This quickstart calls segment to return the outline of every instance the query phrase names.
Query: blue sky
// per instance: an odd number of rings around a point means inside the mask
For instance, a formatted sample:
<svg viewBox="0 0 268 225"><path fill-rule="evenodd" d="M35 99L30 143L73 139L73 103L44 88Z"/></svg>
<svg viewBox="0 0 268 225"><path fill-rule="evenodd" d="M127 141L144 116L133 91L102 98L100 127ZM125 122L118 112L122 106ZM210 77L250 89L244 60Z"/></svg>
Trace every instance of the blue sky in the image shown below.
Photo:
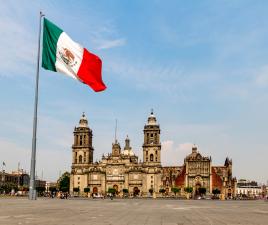
<svg viewBox="0 0 268 225"><path fill-rule="evenodd" d="M103 59L103 78L108 88L105 92L95 93L86 86L60 74L40 69L40 86L37 157L37 172L40 177L43 170L44 179L55 180L60 173L71 168L71 157L72 132L84 110L87 116L94 135L93 143L95 148L94 159L100 159L101 154L110 152L114 136L115 119L118 119L118 138L123 148L125 136L129 135L133 149L137 155L142 156L143 128L152 107L161 126L162 165L181 165L185 156L190 153L192 143L198 144L201 154L212 156L213 165L223 165L226 155L233 159L233 174L238 178L253 179L265 183L268 179L267 149L268 99L268 56L267 1L233 1L229 0L217 1L122 1L1 1L0 6L0 88L1 92L0 131L0 149L1 161L5 161L7 171L15 170L19 161L23 168L29 170L31 146L35 74L36 64L39 10L43 11L48 19L54 22L75 40Z"/></svg>

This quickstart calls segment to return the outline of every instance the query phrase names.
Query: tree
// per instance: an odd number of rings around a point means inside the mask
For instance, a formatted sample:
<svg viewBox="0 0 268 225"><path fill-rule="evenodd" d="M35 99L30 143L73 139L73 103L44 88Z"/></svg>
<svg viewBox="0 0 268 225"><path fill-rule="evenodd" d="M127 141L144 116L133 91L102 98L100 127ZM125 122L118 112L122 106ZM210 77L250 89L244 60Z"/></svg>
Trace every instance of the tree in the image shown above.
<svg viewBox="0 0 268 225"><path fill-rule="evenodd" d="M212 190L212 193L215 195L217 195L221 193L221 191L217 188L216 188Z"/></svg>
<svg viewBox="0 0 268 225"><path fill-rule="evenodd" d="M193 191L193 188L191 187L185 187L184 190L187 194L186 196L188 200L190 197L190 193L194 192Z"/></svg>
<svg viewBox="0 0 268 225"><path fill-rule="evenodd" d="M123 189L123 193L125 194L129 193L129 190L127 189Z"/></svg>
<svg viewBox="0 0 268 225"><path fill-rule="evenodd" d="M125 188L123 190L123 196L126 197L128 196L129 190Z"/></svg>
<svg viewBox="0 0 268 225"><path fill-rule="evenodd" d="M52 192L56 192L57 191L57 187L53 186L51 186L50 188L49 186L49 191Z"/></svg>
<svg viewBox="0 0 268 225"><path fill-rule="evenodd" d="M1 184L0 188L1 192L4 192L7 193L5 194L10 193L13 189L15 192L18 191L18 186L15 184L10 182L6 182L6 183Z"/></svg>
<svg viewBox="0 0 268 225"><path fill-rule="evenodd" d="M204 187L200 187L198 190L200 194L201 195L207 194L206 193L206 188Z"/></svg>
<svg viewBox="0 0 268 225"><path fill-rule="evenodd" d="M84 188L84 192L87 193L91 192L90 191L90 189L91 188L88 187Z"/></svg>
<svg viewBox="0 0 268 225"><path fill-rule="evenodd" d="M176 187L172 187L171 190L175 195L175 197L180 190L180 188Z"/></svg>
<svg viewBox="0 0 268 225"><path fill-rule="evenodd" d="M110 188L108 189L108 193L109 193L113 195L115 195L116 191L116 189L114 188Z"/></svg>
<svg viewBox="0 0 268 225"><path fill-rule="evenodd" d="M212 190L213 195L212 198L215 199L219 199L219 196L217 195L221 194L221 191L217 188L216 188Z"/></svg>
<svg viewBox="0 0 268 225"><path fill-rule="evenodd" d="M167 191L165 189L161 188L159 191L159 193L163 194L162 195Z"/></svg>
<svg viewBox="0 0 268 225"><path fill-rule="evenodd" d="M57 183L59 187L59 190L63 192L69 192L70 186L70 173L68 172L64 172L66 173L63 173L61 177L58 179Z"/></svg>
<svg viewBox="0 0 268 225"><path fill-rule="evenodd" d="M185 187L184 190L186 193L192 193L193 192L193 188L191 187Z"/></svg>
<svg viewBox="0 0 268 225"><path fill-rule="evenodd" d="M77 194L80 190L80 188L78 187L74 187L73 190L73 192L77 192Z"/></svg>
<svg viewBox="0 0 268 225"><path fill-rule="evenodd" d="M44 193L46 189L47 188L40 186L42 187L36 187L36 192L39 194L37 195L41 195L41 197Z"/></svg>

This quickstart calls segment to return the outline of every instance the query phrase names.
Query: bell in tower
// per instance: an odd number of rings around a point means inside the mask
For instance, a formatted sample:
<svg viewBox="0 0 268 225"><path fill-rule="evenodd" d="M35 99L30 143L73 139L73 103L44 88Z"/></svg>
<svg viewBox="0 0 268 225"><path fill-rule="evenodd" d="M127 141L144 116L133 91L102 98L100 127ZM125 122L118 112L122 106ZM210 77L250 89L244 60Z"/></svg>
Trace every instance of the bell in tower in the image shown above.
<svg viewBox="0 0 268 225"><path fill-rule="evenodd" d="M147 124L145 124L144 129L144 135L143 154L143 162L149 165L160 165L161 163L161 152L160 133L160 128L152 109L151 113L148 118Z"/></svg>
<svg viewBox="0 0 268 225"><path fill-rule="evenodd" d="M93 152L94 150L92 146L92 131L88 126L88 121L84 113L83 113L80 119L79 124L74 130L74 143L72 147L73 155L72 165L73 164L88 164L93 163Z"/></svg>

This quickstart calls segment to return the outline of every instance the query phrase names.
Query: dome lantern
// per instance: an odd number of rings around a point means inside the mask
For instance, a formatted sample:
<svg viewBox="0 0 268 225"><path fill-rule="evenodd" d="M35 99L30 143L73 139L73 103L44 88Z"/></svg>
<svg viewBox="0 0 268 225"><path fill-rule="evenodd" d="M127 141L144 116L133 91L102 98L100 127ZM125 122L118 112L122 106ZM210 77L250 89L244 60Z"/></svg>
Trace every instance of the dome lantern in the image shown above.
<svg viewBox="0 0 268 225"><path fill-rule="evenodd" d="M88 121L86 117L84 111L80 119L79 123L79 127L88 127Z"/></svg>

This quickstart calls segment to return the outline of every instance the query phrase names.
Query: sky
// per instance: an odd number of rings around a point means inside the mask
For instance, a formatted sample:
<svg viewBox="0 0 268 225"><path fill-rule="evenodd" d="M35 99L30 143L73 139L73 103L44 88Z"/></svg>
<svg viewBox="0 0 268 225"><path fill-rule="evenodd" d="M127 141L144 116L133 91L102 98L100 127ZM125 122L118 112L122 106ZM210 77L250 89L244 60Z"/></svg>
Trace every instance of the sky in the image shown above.
<svg viewBox="0 0 268 225"><path fill-rule="evenodd" d="M64 30L71 38L99 56L103 62L103 79L107 87L107 91L96 93L83 84L61 74L40 69L40 75L37 140L37 175L41 178L54 182L62 172L70 171L74 128L78 123L83 111L86 115L93 133L94 160L100 160L102 154L110 153L114 138L115 122L117 118L118 124L117 138L123 148L125 137L129 136L134 151L142 160L143 129L152 108L161 127L162 165L182 165L193 144L197 145L201 154L212 157L213 165L223 165L227 156L233 160L233 175L239 179L243 178L264 183L268 180L267 146L268 122L268 13L268 2L264 0L226 0L180 1L140 0L72 1L68 0L60 1L0 0L0 134L0 160L5 162L7 171L17 170L18 165L29 172L30 165L33 118L35 78L36 74L38 38L39 12L41 9L48 19Z"/></svg>

